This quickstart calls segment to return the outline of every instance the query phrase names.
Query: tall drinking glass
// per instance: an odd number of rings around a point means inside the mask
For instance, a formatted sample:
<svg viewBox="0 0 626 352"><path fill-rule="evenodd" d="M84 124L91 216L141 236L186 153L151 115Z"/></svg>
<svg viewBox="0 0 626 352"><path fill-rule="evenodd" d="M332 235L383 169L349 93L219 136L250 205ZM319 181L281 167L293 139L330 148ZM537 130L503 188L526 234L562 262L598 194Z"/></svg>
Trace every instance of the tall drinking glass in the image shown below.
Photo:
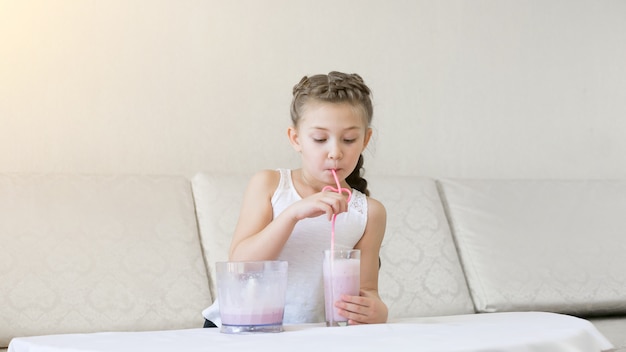
<svg viewBox="0 0 626 352"><path fill-rule="evenodd" d="M360 288L360 250L350 249L337 249L333 250L324 250L323 268L325 301L325 314L327 326L343 326L347 325L347 318L340 316L334 306L337 301L341 299L341 294L358 296Z"/></svg>

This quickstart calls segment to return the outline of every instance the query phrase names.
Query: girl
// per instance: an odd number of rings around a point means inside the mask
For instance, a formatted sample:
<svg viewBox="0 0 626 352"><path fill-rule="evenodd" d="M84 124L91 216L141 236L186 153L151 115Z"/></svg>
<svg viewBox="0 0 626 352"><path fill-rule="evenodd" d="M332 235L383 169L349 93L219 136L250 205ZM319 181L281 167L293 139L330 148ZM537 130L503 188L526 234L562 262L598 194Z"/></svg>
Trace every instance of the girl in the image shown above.
<svg viewBox="0 0 626 352"><path fill-rule="evenodd" d="M289 263L288 285L284 319L285 324L324 322L324 307L322 269L322 251L331 247L331 218L337 213L335 228L335 248L358 248L361 252L361 280L359 296L342 296L335 306L339 314L347 318L349 324L386 323L388 311L378 294L379 250L383 239L386 222L386 212L383 205L369 196L366 180L360 176L363 163L362 153L370 140L372 133L370 126L373 112L369 89L359 75L331 72L327 75L305 76L293 89L291 112L292 125L287 130L290 143L301 156L302 168L294 170L263 170L252 177L245 193L239 220L232 241L229 254L230 261L285 260ZM326 186L336 187L333 169L342 187L352 188L352 195L348 203L346 194L321 190ZM209 323L219 321L219 312L215 304L202 312Z"/></svg>

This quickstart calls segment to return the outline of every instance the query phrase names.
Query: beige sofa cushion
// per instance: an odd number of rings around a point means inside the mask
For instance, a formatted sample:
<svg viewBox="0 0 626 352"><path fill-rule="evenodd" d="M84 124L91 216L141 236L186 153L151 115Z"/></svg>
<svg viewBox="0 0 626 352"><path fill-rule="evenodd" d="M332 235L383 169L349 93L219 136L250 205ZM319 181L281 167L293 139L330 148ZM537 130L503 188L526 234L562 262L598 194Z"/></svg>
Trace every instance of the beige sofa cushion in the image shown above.
<svg viewBox="0 0 626 352"><path fill-rule="evenodd" d="M211 289L212 297L216 297L216 281L215 262L228 261L228 253L233 233L238 219L243 196L251 175L235 174L236 175L215 173L200 172L191 179L202 246L210 274Z"/></svg>
<svg viewBox="0 0 626 352"><path fill-rule="evenodd" d="M45 175L0 175L0 298L0 347L6 346L12 337L45 334L115 330L146 330L202 327L201 310L211 303L207 274L203 261L198 235L190 183L181 177Z"/></svg>
<svg viewBox="0 0 626 352"><path fill-rule="evenodd" d="M385 204L388 214L387 233L381 249L382 266L379 281L379 290L383 300L389 305L390 318L474 313L467 287L434 181L426 178L390 177L372 177L369 184L374 196ZM231 237L237 221L243 195L249 176L199 173L192 180L198 220L204 249L214 278L214 262L227 260Z"/></svg>
<svg viewBox="0 0 626 352"><path fill-rule="evenodd" d="M447 209L476 308L480 312L527 310L542 310L583 315L626 312L626 223L624 216L626 209L626 181L578 181L448 180L440 181Z"/></svg>
<svg viewBox="0 0 626 352"><path fill-rule="evenodd" d="M368 176L369 185L371 196L384 204L387 211L387 228L380 255L382 264L379 276L379 290L382 298L388 305L390 318L402 317L433 316L474 313L472 302L435 182L431 178L388 176Z"/></svg>

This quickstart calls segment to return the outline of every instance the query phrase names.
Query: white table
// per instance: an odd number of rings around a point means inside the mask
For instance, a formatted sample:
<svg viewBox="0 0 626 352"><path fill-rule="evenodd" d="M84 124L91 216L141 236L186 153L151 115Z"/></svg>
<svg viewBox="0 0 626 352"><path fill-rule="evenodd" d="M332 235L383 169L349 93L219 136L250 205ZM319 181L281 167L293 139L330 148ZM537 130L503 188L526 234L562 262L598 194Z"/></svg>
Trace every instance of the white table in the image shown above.
<svg viewBox="0 0 626 352"><path fill-rule="evenodd" d="M447 352L456 351L529 351L538 352L579 351L584 352L609 350L614 346L588 321L564 315L535 312L497 313L428 318L401 319L386 324L366 325L330 328L317 324L285 326L285 331L280 333L233 335L220 333L218 329L195 329L141 332L113 332L82 334L71 334L16 338L12 340L8 352L57 352L61 351L86 352L187 351L221 351L230 352L245 351L304 352L359 351L392 352L411 351Z"/></svg>

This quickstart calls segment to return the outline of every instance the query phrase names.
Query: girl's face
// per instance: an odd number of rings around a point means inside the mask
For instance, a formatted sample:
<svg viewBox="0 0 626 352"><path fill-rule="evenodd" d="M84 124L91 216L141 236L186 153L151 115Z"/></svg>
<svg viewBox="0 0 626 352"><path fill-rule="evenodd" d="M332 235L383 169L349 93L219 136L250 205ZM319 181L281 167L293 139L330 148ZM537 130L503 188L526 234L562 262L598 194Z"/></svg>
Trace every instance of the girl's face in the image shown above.
<svg viewBox="0 0 626 352"><path fill-rule="evenodd" d="M309 183L315 181L325 184L335 184L331 169L335 169L340 180L344 180L355 168L359 157L369 142L373 130L367 126L362 110L347 103L308 102L306 106L297 127L290 127L288 131L290 141L295 150L301 154L303 173Z"/></svg>

